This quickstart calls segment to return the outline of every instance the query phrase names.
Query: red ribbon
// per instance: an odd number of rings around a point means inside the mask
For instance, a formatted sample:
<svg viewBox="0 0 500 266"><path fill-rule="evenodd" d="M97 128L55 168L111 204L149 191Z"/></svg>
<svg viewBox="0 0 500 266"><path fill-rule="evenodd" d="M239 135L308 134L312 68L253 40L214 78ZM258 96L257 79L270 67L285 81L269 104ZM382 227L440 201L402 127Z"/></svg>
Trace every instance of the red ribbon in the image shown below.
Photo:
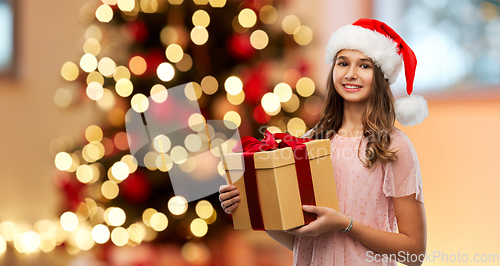
<svg viewBox="0 0 500 266"><path fill-rule="evenodd" d="M302 205L316 205L315 200L311 173L307 151L305 143L313 139L297 138L288 134L280 133L273 134L266 130L264 139L260 141L253 137L249 136L243 137L239 143L233 148L233 152L243 152L245 168L244 175L245 189L247 197L247 201L251 223L253 230L265 230L260 206L253 153L261 151L267 151L274 150L278 148L291 147L294 151L294 159ZM316 218L315 214L303 212L305 224L307 224ZM282 142L278 144L276 140L281 138Z"/></svg>

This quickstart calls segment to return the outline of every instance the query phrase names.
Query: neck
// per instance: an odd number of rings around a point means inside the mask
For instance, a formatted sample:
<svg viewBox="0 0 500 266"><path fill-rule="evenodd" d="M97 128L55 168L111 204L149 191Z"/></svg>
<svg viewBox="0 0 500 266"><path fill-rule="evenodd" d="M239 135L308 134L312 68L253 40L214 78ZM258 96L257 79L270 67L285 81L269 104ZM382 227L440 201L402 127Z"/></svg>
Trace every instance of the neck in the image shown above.
<svg viewBox="0 0 500 266"><path fill-rule="evenodd" d="M344 101L344 112L343 116L342 125L339 131L341 135L352 136L357 136L362 135L363 131L362 116L366 103L355 103Z"/></svg>

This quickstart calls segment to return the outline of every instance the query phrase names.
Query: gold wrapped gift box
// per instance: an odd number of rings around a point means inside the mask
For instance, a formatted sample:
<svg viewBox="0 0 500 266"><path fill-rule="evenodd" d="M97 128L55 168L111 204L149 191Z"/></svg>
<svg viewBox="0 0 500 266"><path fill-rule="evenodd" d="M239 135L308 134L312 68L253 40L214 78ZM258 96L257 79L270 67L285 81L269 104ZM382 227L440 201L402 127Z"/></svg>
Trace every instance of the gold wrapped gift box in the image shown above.
<svg viewBox="0 0 500 266"><path fill-rule="evenodd" d="M257 187L262 218L265 230L285 230L301 226L305 224L293 150L289 147L268 151L257 152L253 154ZM338 201L331 157L331 151L330 140L325 139L306 142L308 158L310 166L316 206L328 207L339 211ZM234 229L252 229L244 178L244 158L242 153L232 153L223 155L223 161L228 183L236 186L240 193L241 200L238 207L232 213Z"/></svg>

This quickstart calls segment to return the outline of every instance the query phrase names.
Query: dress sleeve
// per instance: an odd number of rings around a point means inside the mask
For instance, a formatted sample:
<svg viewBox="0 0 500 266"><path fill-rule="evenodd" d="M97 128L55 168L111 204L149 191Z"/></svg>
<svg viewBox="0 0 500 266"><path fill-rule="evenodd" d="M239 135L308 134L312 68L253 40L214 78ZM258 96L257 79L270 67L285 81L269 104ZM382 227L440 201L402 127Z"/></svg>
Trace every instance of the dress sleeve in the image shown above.
<svg viewBox="0 0 500 266"><path fill-rule="evenodd" d="M385 164L385 169L383 187L384 194L388 197L402 197L416 193L415 199L423 203L424 203L422 191L422 186L423 188L421 173L418 158L415 149L407 136L403 133L401 134L396 134L391 140L391 150L396 150L397 160L393 162L389 162Z"/></svg>

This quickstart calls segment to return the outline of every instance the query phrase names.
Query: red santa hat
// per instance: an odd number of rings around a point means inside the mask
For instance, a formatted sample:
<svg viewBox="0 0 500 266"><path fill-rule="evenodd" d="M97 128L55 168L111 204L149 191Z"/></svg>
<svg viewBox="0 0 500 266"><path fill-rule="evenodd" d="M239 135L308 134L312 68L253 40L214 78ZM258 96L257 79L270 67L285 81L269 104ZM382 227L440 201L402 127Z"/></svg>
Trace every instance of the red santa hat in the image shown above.
<svg viewBox="0 0 500 266"><path fill-rule="evenodd" d="M384 23L373 19L362 18L358 20L351 25L344 26L333 33L327 46L325 60L329 64L333 64L333 60L336 54L343 49L356 50L361 52L373 60L376 65L380 68L386 80L392 85L397 79L402 69L403 63L405 68L407 97L400 98L395 101L395 106L396 118L403 126L412 126L421 123L428 115L427 102L422 96L412 95L413 85L417 60L415 54L399 35L394 30Z"/></svg>

